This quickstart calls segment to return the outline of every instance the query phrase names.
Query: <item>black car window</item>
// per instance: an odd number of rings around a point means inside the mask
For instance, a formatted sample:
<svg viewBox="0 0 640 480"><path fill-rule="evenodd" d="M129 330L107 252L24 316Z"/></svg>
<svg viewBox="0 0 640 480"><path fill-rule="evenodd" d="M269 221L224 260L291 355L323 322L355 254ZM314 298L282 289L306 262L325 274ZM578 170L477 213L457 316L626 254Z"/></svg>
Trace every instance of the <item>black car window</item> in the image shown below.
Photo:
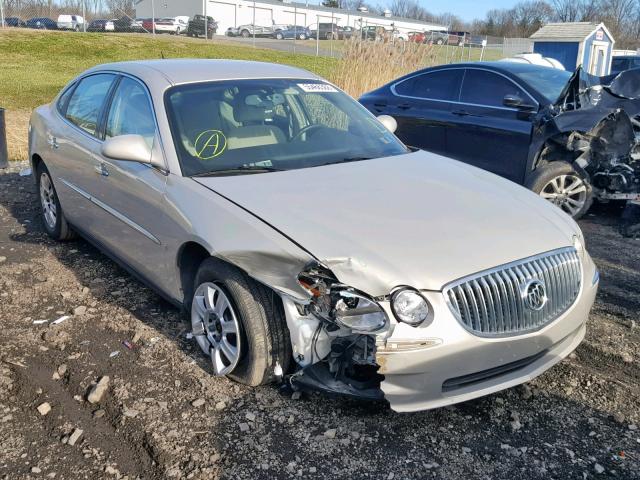
<svg viewBox="0 0 640 480"><path fill-rule="evenodd" d="M621 71L625 70L629 68L629 60L624 58L613 58L612 63L612 70L617 71Z"/></svg>
<svg viewBox="0 0 640 480"><path fill-rule="evenodd" d="M134 80L124 77L118 86L113 98L107 119L105 137L107 138L129 134L135 134L143 136L151 147L155 133L155 126L154 117L146 91L141 84Z"/></svg>
<svg viewBox="0 0 640 480"><path fill-rule="evenodd" d="M485 70L471 69L467 69L464 78L462 88L460 101L466 103L496 107L504 107L503 100L506 95L513 95L519 97L524 101L528 98L527 94L513 82L507 78L502 76Z"/></svg>
<svg viewBox="0 0 640 480"><path fill-rule="evenodd" d="M427 99L451 101L457 99L459 89L463 70L461 69L447 69L422 74L415 76L396 84L395 90L398 95L408 96Z"/></svg>
<svg viewBox="0 0 640 480"><path fill-rule="evenodd" d="M113 74L96 74L82 79L74 91L68 103L65 116L70 121L89 134L96 136L100 113L110 87L115 77Z"/></svg>

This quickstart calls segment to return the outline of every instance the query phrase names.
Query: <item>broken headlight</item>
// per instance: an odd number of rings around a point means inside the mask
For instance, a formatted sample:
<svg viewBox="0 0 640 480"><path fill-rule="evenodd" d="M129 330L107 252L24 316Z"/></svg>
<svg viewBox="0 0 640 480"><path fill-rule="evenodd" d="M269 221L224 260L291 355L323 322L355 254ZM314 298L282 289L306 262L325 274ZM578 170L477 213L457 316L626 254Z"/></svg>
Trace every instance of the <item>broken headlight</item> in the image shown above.
<svg viewBox="0 0 640 480"><path fill-rule="evenodd" d="M348 328L358 333L366 333L378 331L388 325L388 318L381 306L372 298L362 292L340 283L330 270L319 264L312 264L298 275L298 283L311 294L312 298L309 308L315 315L340 326Z"/></svg>
<svg viewBox="0 0 640 480"><path fill-rule="evenodd" d="M391 297L391 308L397 320L413 326L417 326L423 322L428 318L430 310L429 304L419 291L410 287L401 287L392 292Z"/></svg>

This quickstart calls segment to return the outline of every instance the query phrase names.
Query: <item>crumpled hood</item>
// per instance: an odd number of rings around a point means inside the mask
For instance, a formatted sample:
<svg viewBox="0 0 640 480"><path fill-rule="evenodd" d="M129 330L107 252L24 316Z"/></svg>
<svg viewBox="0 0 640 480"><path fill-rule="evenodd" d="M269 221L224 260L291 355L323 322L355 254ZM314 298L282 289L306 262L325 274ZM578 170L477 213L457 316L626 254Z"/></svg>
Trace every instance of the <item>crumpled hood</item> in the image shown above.
<svg viewBox="0 0 640 480"><path fill-rule="evenodd" d="M579 230L574 221L554 206L522 187L487 172L435 154L421 151L400 156L282 172L220 177L199 177L196 181L236 203L294 240L332 270L339 280L375 296L387 294L392 287L404 284L427 290L439 290L450 281L475 272L553 249L572 245L573 237Z"/></svg>

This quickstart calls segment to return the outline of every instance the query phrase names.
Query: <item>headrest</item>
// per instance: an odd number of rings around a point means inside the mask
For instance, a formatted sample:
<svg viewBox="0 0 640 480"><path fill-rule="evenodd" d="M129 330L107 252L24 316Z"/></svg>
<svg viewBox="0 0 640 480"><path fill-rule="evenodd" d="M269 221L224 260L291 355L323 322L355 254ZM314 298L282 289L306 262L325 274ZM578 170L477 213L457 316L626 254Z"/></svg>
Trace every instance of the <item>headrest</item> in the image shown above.
<svg viewBox="0 0 640 480"><path fill-rule="evenodd" d="M236 121L241 123L252 122L263 122L273 117L273 102L258 94L246 94L248 95L243 95L234 102L234 107L233 114Z"/></svg>

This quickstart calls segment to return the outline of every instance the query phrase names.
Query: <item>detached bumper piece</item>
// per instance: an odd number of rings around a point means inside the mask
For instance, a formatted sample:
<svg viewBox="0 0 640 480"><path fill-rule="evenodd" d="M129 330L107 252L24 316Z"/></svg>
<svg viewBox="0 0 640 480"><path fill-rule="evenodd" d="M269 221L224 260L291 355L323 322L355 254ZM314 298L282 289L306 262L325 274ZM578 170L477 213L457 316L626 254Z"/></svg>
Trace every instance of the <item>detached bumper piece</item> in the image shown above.
<svg viewBox="0 0 640 480"><path fill-rule="evenodd" d="M344 377L338 378L331 373L327 362L319 362L305 368L291 377L291 385L296 389L307 391L321 391L330 395L343 396L364 400L375 401L379 401L384 399L384 395L379 386L383 376L375 373L375 379L369 378L357 379Z"/></svg>

